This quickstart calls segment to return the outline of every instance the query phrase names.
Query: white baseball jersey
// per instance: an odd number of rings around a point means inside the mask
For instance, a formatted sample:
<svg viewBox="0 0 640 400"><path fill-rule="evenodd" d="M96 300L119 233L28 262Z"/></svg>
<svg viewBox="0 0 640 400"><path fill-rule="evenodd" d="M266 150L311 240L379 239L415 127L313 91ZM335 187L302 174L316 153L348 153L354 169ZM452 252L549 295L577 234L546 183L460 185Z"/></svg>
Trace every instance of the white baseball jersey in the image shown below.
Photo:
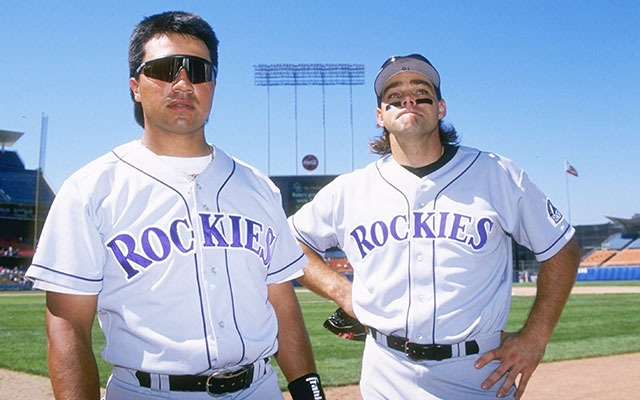
<svg viewBox="0 0 640 400"><path fill-rule="evenodd" d="M160 374L196 374L206 371L251 363L277 352L277 320L273 309L267 299L267 285L290 280L300 275L306 259L289 229L277 187L255 169L214 148L214 159L205 170L194 178L175 168L134 140L117 148L74 173L62 186L49 213L33 262L27 274L30 278L78 293L98 294L98 319L107 339L102 358L115 365Z"/></svg>
<svg viewBox="0 0 640 400"><path fill-rule="evenodd" d="M471 148L459 147L451 159L435 171L420 179L388 155L362 169L338 177L320 191L311 202L304 205L289 221L297 237L321 254L328 248L338 246L345 252L354 270L352 294L354 311L361 322L382 332L408 338L412 342L426 344L452 344L498 332L505 327L510 307L512 275L512 236L519 243L531 249L539 261L553 257L570 239L575 231L525 173L508 159Z"/></svg>

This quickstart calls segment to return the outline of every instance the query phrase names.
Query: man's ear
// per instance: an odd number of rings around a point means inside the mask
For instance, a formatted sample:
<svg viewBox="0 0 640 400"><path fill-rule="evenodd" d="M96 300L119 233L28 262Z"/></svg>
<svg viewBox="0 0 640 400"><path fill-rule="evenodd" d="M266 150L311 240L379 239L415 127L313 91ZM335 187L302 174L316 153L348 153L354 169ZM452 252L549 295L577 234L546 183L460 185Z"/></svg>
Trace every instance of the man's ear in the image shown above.
<svg viewBox="0 0 640 400"><path fill-rule="evenodd" d="M439 114L439 118L440 120L444 118L446 115L446 104L443 98L438 103Z"/></svg>
<svg viewBox="0 0 640 400"><path fill-rule="evenodd" d="M134 77L131 77L129 81L130 88L133 94L133 97L136 102L140 102L139 83Z"/></svg>
<svg viewBox="0 0 640 400"><path fill-rule="evenodd" d="M378 127L384 128L384 121L382 115L382 111L380 107L376 108L376 115L377 123Z"/></svg>

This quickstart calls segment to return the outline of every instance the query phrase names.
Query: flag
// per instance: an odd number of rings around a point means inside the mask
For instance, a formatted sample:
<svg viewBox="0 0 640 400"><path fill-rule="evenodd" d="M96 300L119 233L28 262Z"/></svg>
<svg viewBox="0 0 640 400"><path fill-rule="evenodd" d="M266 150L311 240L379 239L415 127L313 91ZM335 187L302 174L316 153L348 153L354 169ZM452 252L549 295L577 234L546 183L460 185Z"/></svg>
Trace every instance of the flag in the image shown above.
<svg viewBox="0 0 640 400"><path fill-rule="evenodd" d="M569 163L565 160L565 172L574 176L578 177L578 173L576 169Z"/></svg>

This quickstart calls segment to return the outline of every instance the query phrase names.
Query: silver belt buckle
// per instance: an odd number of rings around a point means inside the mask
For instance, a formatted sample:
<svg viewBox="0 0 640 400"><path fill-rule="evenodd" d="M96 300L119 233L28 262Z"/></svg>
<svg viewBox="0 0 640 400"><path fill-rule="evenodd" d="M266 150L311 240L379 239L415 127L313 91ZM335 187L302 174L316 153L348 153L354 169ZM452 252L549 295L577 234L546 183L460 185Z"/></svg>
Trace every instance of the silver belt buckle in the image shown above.
<svg viewBox="0 0 640 400"><path fill-rule="evenodd" d="M410 344L409 340L406 340L404 343L403 347L405 355L411 360L416 361L416 359L414 359L414 357L412 353L410 353L408 346Z"/></svg>
<svg viewBox="0 0 640 400"><path fill-rule="evenodd" d="M220 397L237 391L243 388L234 387L236 382L230 382L231 388L227 388L223 385L218 387L226 391L222 393L214 393L210 391L210 387L214 385L211 382L212 379L233 379L239 377L243 374L247 374L248 372L247 368L242 368L236 371L224 371L216 372L212 374L207 378L205 386L205 390L210 396L215 397Z"/></svg>

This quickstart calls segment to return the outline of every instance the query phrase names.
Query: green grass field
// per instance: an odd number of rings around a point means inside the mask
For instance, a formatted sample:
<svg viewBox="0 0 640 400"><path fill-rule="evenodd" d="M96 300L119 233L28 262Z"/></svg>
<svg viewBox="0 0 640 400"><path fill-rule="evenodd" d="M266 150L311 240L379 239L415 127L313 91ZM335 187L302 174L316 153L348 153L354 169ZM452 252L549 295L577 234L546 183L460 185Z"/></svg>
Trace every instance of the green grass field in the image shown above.
<svg viewBox="0 0 640 400"><path fill-rule="evenodd" d="M636 352L640 352L640 336L636 333L640 322L640 294L601 294L597 295L574 295L570 298L547 349L544 362ZM0 296L0 367L47 376L46 355L46 337L44 323L44 295L33 292L21 292ZM358 383L360 371L360 362L363 344L340 339L323 328L321 322L335 310L335 304L309 292L299 292L298 297L302 307L305 320L312 342L317 365L325 386L337 386ZM523 324L534 297L513 297L507 331L516 330ZM96 322L94 326L94 349L97 355L102 385L106 383L111 367L98 356L104 345L104 337ZM618 286L639 286L640 282L617 282ZM286 387L284 379L280 378L281 387ZM587 287L595 283L579 284Z"/></svg>

